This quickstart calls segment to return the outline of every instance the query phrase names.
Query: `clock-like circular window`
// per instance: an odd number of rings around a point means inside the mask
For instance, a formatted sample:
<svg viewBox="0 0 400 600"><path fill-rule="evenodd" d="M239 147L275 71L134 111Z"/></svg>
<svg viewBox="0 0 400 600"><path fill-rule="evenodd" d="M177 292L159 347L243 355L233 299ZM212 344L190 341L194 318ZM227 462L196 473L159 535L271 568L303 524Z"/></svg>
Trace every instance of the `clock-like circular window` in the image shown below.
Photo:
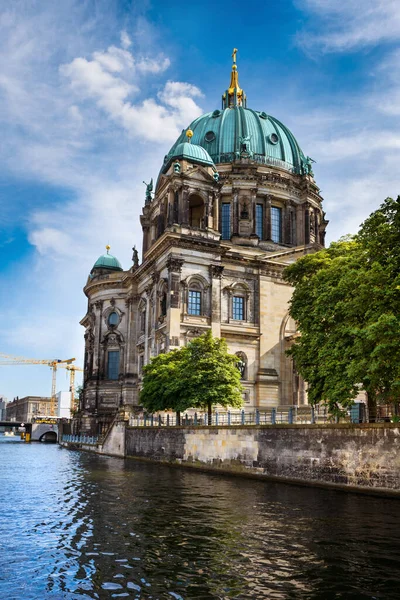
<svg viewBox="0 0 400 600"><path fill-rule="evenodd" d="M275 133L273 133L269 135L268 139L271 144L276 145L279 141L279 136Z"/></svg>
<svg viewBox="0 0 400 600"><path fill-rule="evenodd" d="M108 317L108 324L111 326L117 326L119 322L119 318L117 313L115 312L111 312Z"/></svg>
<svg viewBox="0 0 400 600"><path fill-rule="evenodd" d="M216 136L214 132L212 131L208 131L205 135L205 141L207 142L211 142L215 140Z"/></svg>
<svg viewBox="0 0 400 600"><path fill-rule="evenodd" d="M217 109L212 113L212 115L215 119L216 118L220 116L221 115L221 111Z"/></svg>

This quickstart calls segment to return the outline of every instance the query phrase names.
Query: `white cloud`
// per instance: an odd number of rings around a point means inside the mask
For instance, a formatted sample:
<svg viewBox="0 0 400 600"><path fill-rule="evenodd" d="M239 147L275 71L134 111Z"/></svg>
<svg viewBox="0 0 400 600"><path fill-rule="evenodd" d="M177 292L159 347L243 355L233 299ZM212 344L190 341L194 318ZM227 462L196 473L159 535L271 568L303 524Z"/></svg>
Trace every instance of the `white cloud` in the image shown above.
<svg viewBox="0 0 400 600"><path fill-rule="evenodd" d="M179 134L182 128L202 112L200 108L193 99L202 95L196 86L183 82L168 82L158 96L160 103L153 98L149 98L133 105L129 98L140 89L132 82L134 77L138 80L139 75L144 73L159 74L169 67L170 62L168 58L162 57L155 59L151 57L143 57L137 62L129 51L116 48L112 45L106 52L94 52L92 60L80 57L74 59L71 63L62 65L60 69L61 75L66 78L75 94L75 102L91 99L111 118L118 123L133 136L138 136L143 140L173 141Z"/></svg>
<svg viewBox="0 0 400 600"><path fill-rule="evenodd" d="M145 191L141 181L156 178L164 155L182 129L201 111L193 99L200 97L198 90L182 83L173 93L162 78L170 63L155 45L150 54L135 55L127 35L121 35L121 48L103 43L97 32L117 30L107 2L103 2L97 17L88 19L82 3L68 0L60 4L44 0L43 7L21 0L5 12L0 9L1 64L0 83L0 128L2 139L0 154L3 176L11 176L25 185L34 184L36 192L19 212L11 196L1 212L1 226L11 221L24 229L34 251L2 279L2 290L7 289L7 297L0 293L0 308L3 318L0 330L0 347L8 353L29 356L82 356L82 333L79 323L87 308L82 289L92 265L108 243L125 268L130 266L132 245L141 246L141 230L139 218ZM48 393L48 377L44 370L28 379L13 378L13 371L2 377L2 387L7 396ZM150 78L156 78L156 89L166 91L164 101L156 93L134 103ZM157 140L157 154L146 140Z"/></svg>
<svg viewBox="0 0 400 600"><path fill-rule="evenodd" d="M298 6L319 19L316 25L299 34L298 41L306 49L318 48L326 52L346 51L387 41L398 41L400 36L400 13L398 0L365 0L361 3L357 0L348 0L344 3L337 0L297 0Z"/></svg>
<svg viewBox="0 0 400 600"><path fill-rule="evenodd" d="M132 42L129 36L125 30L123 30L120 36L121 44L124 49L128 49L132 44Z"/></svg>

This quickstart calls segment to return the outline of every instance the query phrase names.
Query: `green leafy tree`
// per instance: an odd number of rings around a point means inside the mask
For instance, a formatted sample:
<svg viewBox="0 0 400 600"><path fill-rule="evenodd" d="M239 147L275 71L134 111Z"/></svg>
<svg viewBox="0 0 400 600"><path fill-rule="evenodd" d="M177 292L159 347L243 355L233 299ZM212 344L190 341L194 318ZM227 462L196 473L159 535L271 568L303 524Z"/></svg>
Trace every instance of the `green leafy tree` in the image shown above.
<svg viewBox="0 0 400 600"><path fill-rule="evenodd" d="M358 234L352 238L345 238L318 253L306 256L285 270L285 277L295 288L291 302L290 314L297 322L301 334L289 352L293 356L297 368L309 385L309 398L312 403L326 401L333 414L351 404L361 385L367 393L370 415L374 415L376 401L391 401L397 405L400 392L400 278L400 198L394 200L389 198L362 225Z"/></svg>
<svg viewBox="0 0 400 600"><path fill-rule="evenodd" d="M149 364L144 367L143 385L139 400L148 411L155 412L165 410L173 410L179 413L190 408L208 409L209 423L211 419L212 406L217 404L222 406L241 407L243 403L240 373L237 367L238 357L228 353L226 341L212 336L211 331L191 341L187 346L153 358Z"/></svg>
<svg viewBox="0 0 400 600"><path fill-rule="evenodd" d="M182 364L186 348L178 349L165 354L160 354L152 359L143 369L143 380L140 395L141 404L150 412L156 412L170 410L176 411L177 415L177 422L180 422L180 413L190 407L188 403L187 392L185 389L185 381L182 375Z"/></svg>
<svg viewBox="0 0 400 600"><path fill-rule="evenodd" d="M189 398L190 406L196 408L207 409L209 423L211 422L212 406L217 405L228 407L240 408L243 404L242 392L243 390L240 379L240 373L238 369L238 357L228 353L227 342L221 338L214 338L209 330L208 332L190 342L186 347L185 357L182 365Z"/></svg>

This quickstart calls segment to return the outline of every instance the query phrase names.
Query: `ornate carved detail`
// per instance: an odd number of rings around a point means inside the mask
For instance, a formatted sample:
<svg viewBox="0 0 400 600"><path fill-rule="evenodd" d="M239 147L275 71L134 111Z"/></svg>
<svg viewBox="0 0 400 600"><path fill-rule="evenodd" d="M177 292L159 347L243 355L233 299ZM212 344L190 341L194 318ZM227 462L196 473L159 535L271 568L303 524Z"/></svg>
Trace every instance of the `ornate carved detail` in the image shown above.
<svg viewBox="0 0 400 600"><path fill-rule="evenodd" d="M212 278L221 279L223 275L224 267L221 265L210 265L209 270L210 268L210 275Z"/></svg>
<svg viewBox="0 0 400 600"><path fill-rule="evenodd" d="M97 310L101 310L103 305L103 301L101 300L99 300L95 302L94 306L95 306Z"/></svg>
<svg viewBox="0 0 400 600"><path fill-rule="evenodd" d="M201 335L205 332L204 331L198 328L194 328L192 329L188 329L186 333L187 336L192 336L197 337Z"/></svg>
<svg viewBox="0 0 400 600"><path fill-rule="evenodd" d="M115 300L113 296L110 300L110 302L111 306L113 306L114 308L115 304Z"/></svg>
<svg viewBox="0 0 400 600"><path fill-rule="evenodd" d="M153 272L151 275L152 280L153 284L155 284L159 281L160 275L158 272Z"/></svg>
<svg viewBox="0 0 400 600"><path fill-rule="evenodd" d="M179 346L179 337L177 336L172 336L170 339L170 346Z"/></svg>
<svg viewBox="0 0 400 600"><path fill-rule="evenodd" d="M171 256L168 259L167 263L167 267L169 272L181 273L182 267L184 263L184 261L185 260Z"/></svg>

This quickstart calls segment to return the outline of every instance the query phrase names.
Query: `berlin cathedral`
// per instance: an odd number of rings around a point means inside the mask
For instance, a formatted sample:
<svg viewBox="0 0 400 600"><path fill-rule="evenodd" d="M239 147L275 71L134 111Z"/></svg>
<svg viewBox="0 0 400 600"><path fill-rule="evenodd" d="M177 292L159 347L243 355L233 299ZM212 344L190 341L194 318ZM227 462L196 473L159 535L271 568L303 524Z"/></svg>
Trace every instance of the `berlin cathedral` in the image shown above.
<svg viewBox="0 0 400 600"><path fill-rule="evenodd" d="M296 334L295 324L288 314L288 304L293 289L282 278L283 268L300 257L323 247L327 223L318 186L314 179L311 159L304 154L291 131L282 123L265 112L248 108L246 94L240 87L234 50L230 85L223 94L221 107L197 118L181 134L163 160L156 183L148 183L141 219L143 234L141 264L134 247L131 268L125 271L109 250L95 262L84 288L88 301L88 310L81 323L85 330L84 386L77 418L80 431L101 432L121 408L133 412L140 410L139 395L143 368L154 356L177 348L210 329L213 335L226 339L230 352L239 356L246 410L284 405L301 405L307 402L306 387L286 352Z"/></svg>

